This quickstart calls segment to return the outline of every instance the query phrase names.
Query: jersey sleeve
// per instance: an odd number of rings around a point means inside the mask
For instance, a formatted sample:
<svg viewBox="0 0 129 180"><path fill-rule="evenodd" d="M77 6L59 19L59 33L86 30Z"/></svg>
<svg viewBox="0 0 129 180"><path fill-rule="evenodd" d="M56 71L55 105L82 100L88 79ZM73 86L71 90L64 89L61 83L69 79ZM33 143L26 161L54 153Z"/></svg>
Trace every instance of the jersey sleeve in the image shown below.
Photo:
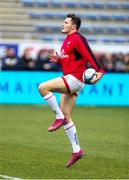
<svg viewBox="0 0 129 180"><path fill-rule="evenodd" d="M76 40L76 44L77 50L85 61L88 61L94 69L96 69L97 72L101 72L104 73L104 70L102 66L98 60L97 60L90 47L87 41L84 36L80 35Z"/></svg>

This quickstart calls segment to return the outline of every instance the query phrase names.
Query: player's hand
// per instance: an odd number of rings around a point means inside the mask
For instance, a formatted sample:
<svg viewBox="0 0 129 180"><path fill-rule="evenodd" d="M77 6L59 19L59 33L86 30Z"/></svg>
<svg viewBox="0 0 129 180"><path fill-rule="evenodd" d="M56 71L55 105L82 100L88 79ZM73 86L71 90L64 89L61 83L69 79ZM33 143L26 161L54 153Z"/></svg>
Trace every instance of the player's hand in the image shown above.
<svg viewBox="0 0 129 180"><path fill-rule="evenodd" d="M57 63L59 60L59 56L57 52L55 51L51 51L49 57L51 62Z"/></svg>
<svg viewBox="0 0 129 180"><path fill-rule="evenodd" d="M96 75L95 78L92 79L91 83L95 84L97 81L101 79L104 73L100 72L96 72L95 75Z"/></svg>

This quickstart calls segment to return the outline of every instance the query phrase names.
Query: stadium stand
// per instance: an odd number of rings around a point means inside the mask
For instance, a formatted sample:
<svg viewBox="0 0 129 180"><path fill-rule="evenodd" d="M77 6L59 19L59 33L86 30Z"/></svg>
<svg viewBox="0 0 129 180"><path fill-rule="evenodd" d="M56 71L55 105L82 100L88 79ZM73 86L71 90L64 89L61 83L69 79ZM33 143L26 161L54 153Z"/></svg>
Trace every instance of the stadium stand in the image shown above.
<svg viewBox="0 0 129 180"><path fill-rule="evenodd" d="M82 0L75 0L71 1L65 0L0 0L0 39L24 39L28 38L29 39L49 41L54 40L63 40L64 36L60 32L59 26L61 25L63 19L67 13L76 13L82 18L83 22L81 30L87 37L90 42L117 43L129 43L129 1L125 0L111 0L113 1L105 0L100 0L96 2L95 0L87 0L86 2Z"/></svg>

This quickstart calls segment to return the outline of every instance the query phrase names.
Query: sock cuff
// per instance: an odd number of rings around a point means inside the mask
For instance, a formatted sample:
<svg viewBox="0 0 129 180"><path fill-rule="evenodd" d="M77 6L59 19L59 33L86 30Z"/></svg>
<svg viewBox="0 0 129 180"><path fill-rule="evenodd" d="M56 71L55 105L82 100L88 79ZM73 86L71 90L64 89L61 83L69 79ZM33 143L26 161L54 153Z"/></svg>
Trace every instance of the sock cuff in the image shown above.
<svg viewBox="0 0 129 180"><path fill-rule="evenodd" d="M63 126L65 130L67 130L74 126L74 123L72 122L69 123Z"/></svg>
<svg viewBox="0 0 129 180"><path fill-rule="evenodd" d="M47 100L53 96L53 93L51 92L45 96L44 97L45 100Z"/></svg>

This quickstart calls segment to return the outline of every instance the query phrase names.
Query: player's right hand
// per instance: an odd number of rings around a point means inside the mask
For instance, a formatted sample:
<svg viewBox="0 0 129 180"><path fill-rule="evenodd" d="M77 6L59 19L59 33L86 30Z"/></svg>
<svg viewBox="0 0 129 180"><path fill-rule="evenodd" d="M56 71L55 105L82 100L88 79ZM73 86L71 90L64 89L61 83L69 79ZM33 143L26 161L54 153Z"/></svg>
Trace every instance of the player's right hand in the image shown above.
<svg viewBox="0 0 129 180"><path fill-rule="evenodd" d="M94 80L90 81L94 84L100 79L101 79L104 73L100 72L95 73L96 77L92 79Z"/></svg>
<svg viewBox="0 0 129 180"><path fill-rule="evenodd" d="M57 52L55 51L51 51L49 57L51 62L57 63L59 60L59 56Z"/></svg>

